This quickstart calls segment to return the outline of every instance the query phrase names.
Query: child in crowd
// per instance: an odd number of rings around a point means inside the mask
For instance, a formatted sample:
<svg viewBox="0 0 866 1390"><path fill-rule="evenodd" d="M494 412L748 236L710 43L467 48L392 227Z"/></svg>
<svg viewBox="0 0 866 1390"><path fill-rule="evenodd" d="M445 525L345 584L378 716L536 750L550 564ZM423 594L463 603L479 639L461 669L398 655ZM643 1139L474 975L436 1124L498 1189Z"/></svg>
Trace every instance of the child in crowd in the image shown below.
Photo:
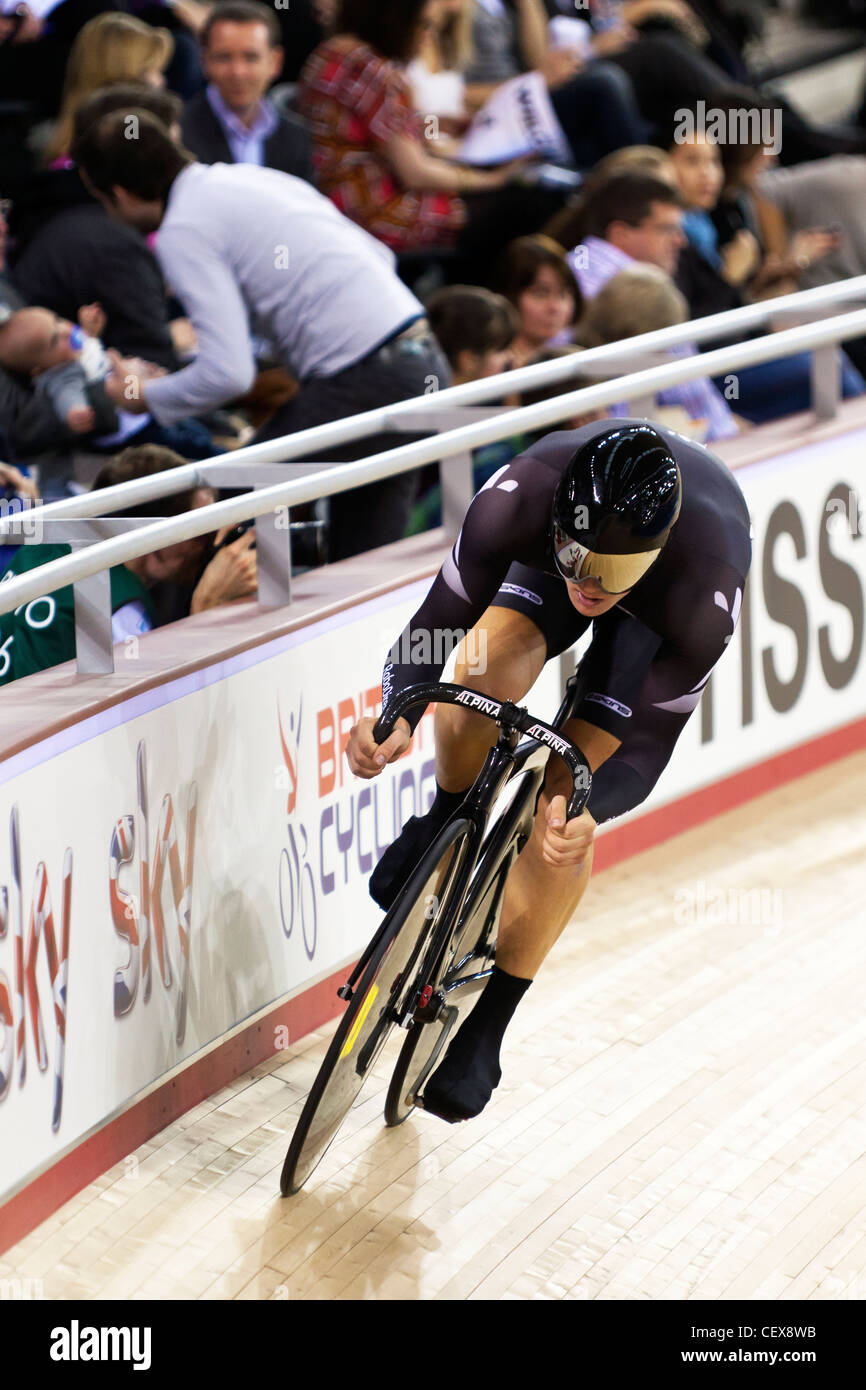
<svg viewBox="0 0 866 1390"><path fill-rule="evenodd" d="M586 306L575 336L586 349L619 342L685 322L689 319L688 305L685 297L665 272L655 265L637 262L615 274ZM663 404L657 400L653 416L657 422L703 442L707 433L707 420L686 411L682 405ZM623 402L609 407L609 414L615 417L633 413L634 402ZM648 364L636 360L632 367L624 362L619 370L624 374Z"/></svg>
<svg viewBox="0 0 866 1390"><path fill-rule="evenodd" d="M0 363L9 369L32 378L36 390L46 395L59 419L75 434L90 434L100 423L105 434L118 426L118 414L107 400L103 402L90 390L110 371L110 362L98 337L104 326L104 315L99 305L91 304L79 310L79 325L74 325L45 308L27 307L12 314L0 331ZM139 419L130 417L137 428Z"/></svg>
<svg viewBox="0 0 866 1390"><path fill-rule="evenodd" d="M427 317L452 369L454 386L498 375L509 370L512 364L512 348L518 325L517 315L507 299L484 288L454 284L434 292L426 303ZM441 493L437 466L425 471L407 531L410 535L439 526L441 517ZM476 451L473 455L473 486L477 491L499 467L521 452L522 441L505 440Z"/></svg>
<svg viewBox="0 0 866 1390"><path fill-rule="evenodd" d="M167 428L160 426L148 414L134 414L114 407L103 390L103 382L113 369L113 362L98 336L105 326L105 315L98 303L82 307L77 325L42 307L26 307L12 314L0 328L0 363L9 370L31 378L37 392L44 394L60 421L78 436L88 436L86 447L94 452L110 452L134 438L136 443L153 443L184 450L190 458L206 458L213 448L207 428L192 419ZM139 361L137 368L145 378L166 375L163 368Z"/></svg>
<svg viewBox="0 0 866 1390"><path fill-rule="evenodd" d="M518 328L517 315L506 298L479 287L454 285L436 291L427 302L427 315L434 333L449 360L453 375L453 384L457 385L499 374L512 366L512 348Z"/></svg>

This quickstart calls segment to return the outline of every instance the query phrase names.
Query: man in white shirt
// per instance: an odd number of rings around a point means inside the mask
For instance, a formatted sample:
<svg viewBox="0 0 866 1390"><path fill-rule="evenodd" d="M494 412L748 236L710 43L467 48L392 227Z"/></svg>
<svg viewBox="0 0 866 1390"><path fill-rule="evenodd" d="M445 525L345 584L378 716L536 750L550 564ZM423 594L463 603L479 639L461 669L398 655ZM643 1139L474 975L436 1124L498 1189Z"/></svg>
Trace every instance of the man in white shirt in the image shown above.
<svg viewBox="0 0 866 1390"><path fill-rule="evenodd" d="M156 231L155 250L165 278L185 308L197 335L198 353L193 362L175 374L149 380L120 358L106 392L127 410L147 410L162 424L207 411L248 392L256 376L253 338L268 342L275 356L300 383L299 393L258 436L267 439L423 394L450 381L448 365L426 321L422 305L397 277L393 254L350 221L306 182L276 171L249 165L204 165L193 162L151 115L118 110L85 127L72 152L85 183L111 215L147 236ZM330 559L339 559L403 535L415 481L405 475L332 499ZM356 458L406 439L390 435L385 445L371 440L353 447Z"/></svg>

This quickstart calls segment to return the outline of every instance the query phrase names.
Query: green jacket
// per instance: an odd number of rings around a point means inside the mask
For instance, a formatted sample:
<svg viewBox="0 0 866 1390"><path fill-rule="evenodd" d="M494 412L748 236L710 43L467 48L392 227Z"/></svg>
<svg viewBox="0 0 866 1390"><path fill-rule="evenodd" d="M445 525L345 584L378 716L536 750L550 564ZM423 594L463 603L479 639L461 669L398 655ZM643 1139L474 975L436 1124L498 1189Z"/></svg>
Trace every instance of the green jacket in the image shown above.
<svg viewBox="0 0 866 1390"><path fill-rule="evenodd" d="M75 657L74 588L70 585L0 616L0 685L68 661ZM143 603L152 621L154 616L153 606L148 590L137 576L123 564L110 570L111 613L136 599ZM19 546L0 580L0 584L69 553L71 549L68 545L43 545Z"/></svg>

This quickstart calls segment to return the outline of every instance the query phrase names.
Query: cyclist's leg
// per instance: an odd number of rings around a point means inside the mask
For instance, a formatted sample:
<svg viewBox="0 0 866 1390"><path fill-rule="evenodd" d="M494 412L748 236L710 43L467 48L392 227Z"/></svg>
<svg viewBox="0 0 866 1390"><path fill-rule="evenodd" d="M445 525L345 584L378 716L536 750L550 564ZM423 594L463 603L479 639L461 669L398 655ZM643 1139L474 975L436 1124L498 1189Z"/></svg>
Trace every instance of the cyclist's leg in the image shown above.
<svg viewBox="0 0 866 1390"><path fill-rule="evenodd" d="M500 1079L499 1048L508 1023L533 976L523 970L521 951L510 953L507 938L489 979L474 1008L451 1043L445 1057L424 1088L424 1105L450 1122L480 1113ZM515 565L486 618L494 615L495 634L504 647L503 671L519 636L535 628L539 637L524 644L524 666L506 673L517 680L516 690L503 683L495 687L486 676L477 677L477 688L498 698L521 699L533 684L546 660L570 648L589 624L571 605L562 582ZM519 871L525 895L525 920L517 923L518 945L537 942L539 930L546 943L551 922L556 923L550 945L574 909L575 871L557 871L541 863L540 848L543 836L537 815L535 829L509 877L505 896L515 902L511 881ZM437 711L437 775L448 787L468 786L480 767L492 739L489 722L449 705ZM473 674L461 664L455 678L469 685ZM580 892L590 872L591 855L577 887ZM593 752L589 738L584 736L591 762ZM550 912L551 901L563 897L563 905L554 904ZM521 868L529 855L531 871Z"/></svg>
<svg viewBox="0 0 866 1390"><path fill-rule="evenodd" d="M590 880L593 860L592 845L578 873L570 866L555 868L543 860L543 847L547 824L547 811L554 797L571 795L571 783L567 770L559 759L550 759L532 833L510 875L506 888L498 936L497 963L510 974L532 980L549 951L577 909ZM619 747L618 740L582 719L572 719L564 727L564 733L582 749L594 773Z"/></svg>
<svg viewBox="0 0 866 1390"><path fill-rule="evenodd" d="M578 672L580 690L573 719L565 726L565 733L583 749L594 775L603 768L633 731L635 710L660 646L660 638L624 609L616 608L594 625L592 642L582 658ZM591 876L592 854L588 854L580 871L551 867L542 859L548 809L554 796L568 796L571 790L565 765L557 758L550 759L532 836L509 878L503 905L497 959L511 973L532 979L554 943L576 911Z"/></svg>
<svg viewBox="0 0 866 1390"><path fill-rule="evenodd" d="M542 850L546 827L546 811L554 795L570 796L571 786L567 771L559 759L550 759L531 834L507 880L492 975L473 1010L450 1045L444 1059L424 1088L424 1107L451 1122L474 1117L484 1108L501 1078L499 1055L506 1028L543 960L575 912L589 882L592 869L592 846L577 873L573 867L554 867L544 861ZM596 760L617 746L617 741L581 720L570 720L564 730L581 747L593 767Z"/></svg>

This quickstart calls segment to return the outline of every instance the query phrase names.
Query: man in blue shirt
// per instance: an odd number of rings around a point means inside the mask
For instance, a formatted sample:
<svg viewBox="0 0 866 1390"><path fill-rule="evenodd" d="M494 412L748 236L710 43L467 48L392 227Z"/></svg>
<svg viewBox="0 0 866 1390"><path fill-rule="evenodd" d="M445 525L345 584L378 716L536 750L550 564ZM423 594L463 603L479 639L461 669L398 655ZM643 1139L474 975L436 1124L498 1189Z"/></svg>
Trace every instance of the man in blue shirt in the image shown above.
<svg viewBox="0 0 866 1390"><path fill-rule="evenodd" d="M209 80L206 90L187 101L181 123L184 144L204 163L245 163L272 168L313 182L312 151L308 131L298 116L281 115L266 94L284 62L279 27L274 11L254 0L229 0L213 8L201 32L202 66Z"/></svg>

